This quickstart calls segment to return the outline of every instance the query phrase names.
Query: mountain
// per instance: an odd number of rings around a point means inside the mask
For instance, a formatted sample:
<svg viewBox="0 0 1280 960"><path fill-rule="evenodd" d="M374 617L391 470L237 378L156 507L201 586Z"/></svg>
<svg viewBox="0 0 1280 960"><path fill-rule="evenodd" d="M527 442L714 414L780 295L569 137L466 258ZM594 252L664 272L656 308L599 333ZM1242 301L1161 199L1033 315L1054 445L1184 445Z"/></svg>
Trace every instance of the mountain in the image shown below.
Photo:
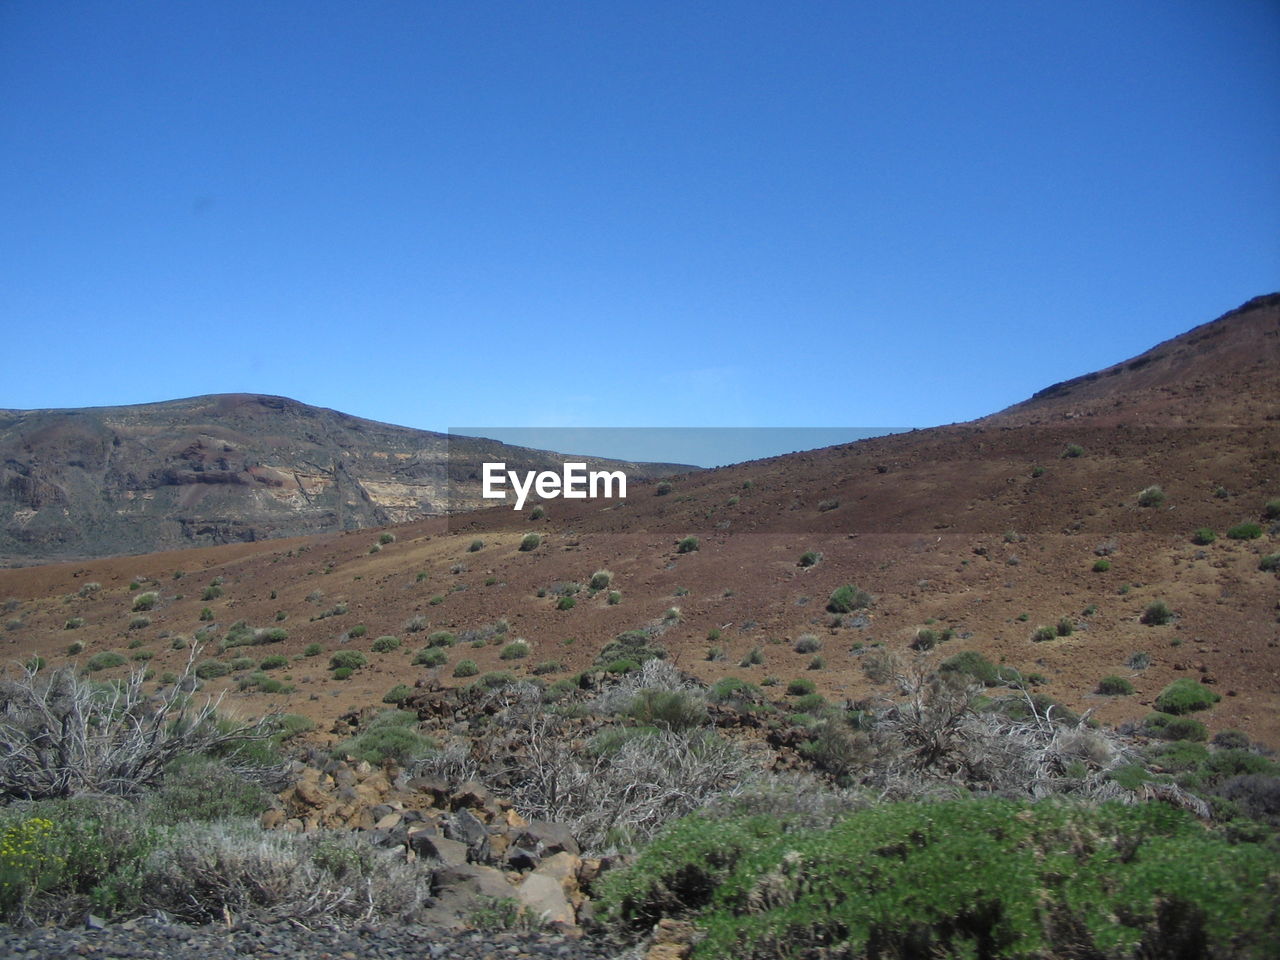
<svg viewBox="0 0 1280 960"><path fill-rule="evenodd" d="M481 505L478 478L460 462L506 461L511 469L558 469L563 458L553 453L379 423L276 396L229 394L131 406L52 410L0 410L0 560L29 561L147 552L197 545L247 541L384 525ZM640 481L689 467L587 459L596 468L623 469Z"/></svg>
<svg viewBox="0 0 1280 960"><path fill-rule="evenodd" d="M109 651L146 661L159 677L181 669L194 636L207 640L201 656L243 666L243 648L221 650L237 622L285 632L269 651L286 657L273 694L242 671L208 683L250 712L279 707L331 724L341 715L377 705L396 684L467 684L459 665L553 682L596 667L617 636L639 630L688 673L708 683L731 676L757 685L780 701L791 680L809 680L830 702L878 704L895 692L867 666L888 653L906 670L924 669L964 651L1020 671L1046 699L1109 724L1141 726L1161 691L1175 679L1190 677L1222 698L1199 716L1212 732L1232 728L1280 748L1275 692L1280 672L1276 564L1280 562L1280 413L1280 296L1269 295L1095 375L1069 380L988 418L667 478L667 485L637 486L624 501L551 501L407 521L383 532L355 531L0 571L7 620L0 638L15 658L39 653L53 665ZM829 613L828 598L847 583L866 591L868 605L849 614ZM369 662L341 681L326 670L330 654L340 650L362 651ZM440 665L414 664L415 652L435 630L450 634ZM779 714L778 742L800 744L809 734L786 726L791 707ZM1132 683L1132 693L1104 695L1099 682L1114 674ZM141 590L157 594L143 617L132 609ZM611 573L607 590L588 587L597 570ZM533 549L521 549L531 531L542 538ZM527 641L514 655L506 649L516 636ZM1162 603L1170 618L1146 615Z"/></svg>

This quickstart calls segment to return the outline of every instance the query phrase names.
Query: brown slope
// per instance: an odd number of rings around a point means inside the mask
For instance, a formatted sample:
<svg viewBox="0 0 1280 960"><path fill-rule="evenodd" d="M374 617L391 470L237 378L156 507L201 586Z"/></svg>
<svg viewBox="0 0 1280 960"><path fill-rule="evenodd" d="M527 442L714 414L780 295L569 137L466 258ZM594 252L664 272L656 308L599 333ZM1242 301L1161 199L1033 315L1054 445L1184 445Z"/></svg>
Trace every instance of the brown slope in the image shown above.
<svg viewBox="0 0 1280 960"><path fill-rule="evenodd" d="M478 504L478 480L466 474L453 476L449 456L507 460L525 469L546 467L560 460L547 452L384 424L274 396L231 394L132 406L58 410L0 410L0 560L42 561L56 558L146 552L194 545L256 540L401 522ZM616 464L642 476L662 475L675 466Z"/></svg>
<svg viewBox="0 0 1280 960"><path fill-rule="evenodd" d="M967 648L1043 676L1045 693L1114 724L1143 718L1162 687L1181 675L1199 678L1225 698L1206 718L1212 730L1235 727L1280 747L1276 691L1280 675L1276 574L1259 569L1259 560L1280 549L1273 521L1259 540L1235 541L1221 536L1234 523L1263 520L1264 504L1280 495L1275 423L1254 389L1271 375L1255 368L1258 349L1237 349L1238 340L1269 348L1276 304L1264 301L1221 319L1211 347L1185 359L1156 360L1110 379L1135 389L1095 395L1100 410L1158 411L1157 398L1174 400L1185 416L1214 415L1193 428L1136 416L1104 424L1064 394L1037 401L1039 422L1007 416L682 476L666 496L638 485L624 504L551 501L538 522L503 507L453 520L420 520L394 529L398 540L373 553L375 534L364 532L0 573L0 597L14 598L3 635L14 657L39 652L60 663L71 640L86 642L86 651L146 651L158 672L177 670L184 652L170 649L174 637L192 637L208 605L221 635L235 619L270 627L283 612L289 656L319 643L325 656L296 659L282 672L297 689L283 698L241 693L246 710L278 705L330 721L346 710L376 703L393 684L437 678L448 684L460 658L527 676L541 663L549 681L588 667L604 644L624 630L662 624L660 640L682 667L707 680L731 673L750 680L811 678L828 697L856 700L890 693L867 680L859 667L877 646L930 663ZM527 660L502 660L500 643L450 648L444 668L414 667L410 657L426 635L405 630L414 616L455 633L506 619L533 647ZM601 567L611 571L622 602L581 594L572 610L555 609L555 584L586 580ZM859 618L835 621L822 609L831 590L850 581L871 592L875 604ZM328 680L326 656L337 649L363 649L371 663L345 683ZM149 624L130 630L130 597L149 586L162 594ZM1145 368L1176 360L1193 391L1183 394L1177 378L1130 380ZM919 656L908 648L922 627L953 630L954 638ZM1096 683L1110 673L1131 677L1134 696L1099 697ZM1178 613L1172 625L1146 626L1140 615L1156 599ZM1032 631L1066 617L1073 623L1072 635L1036 643ZM820 668L793 645L806 632L822 641ZM1137 492L1159 483L1168 497L1160 507L1139 507ZM405 642L394 653L372 653L372 640L385 633ZM223 597L202 602L199 590L216 575L225 578ZM1197 547L1190 534L1202 525L1218 531L1217 542ZM517 545L529 530L544 534L542 546L525 553ZM796 564L804 550L821 551L823 560L808 570ZM678 554L677 538L698 535L698 551ZM1107 552L1111 570L1093 572L1099 550ZM1138 651L1150 655L1146 669L1126 665ZM738 665L756 647L764 664ZM314 619L342 601L348 613ZM1073 442L1085 448L1078 458L1060 455ZM71 616L86 620L77 631L62 629ZM101 582L100 591L78 595L87 581ZM356 623L368 628L364 637L346 637ZM258 657L275 648L246 648Z"/></svg>

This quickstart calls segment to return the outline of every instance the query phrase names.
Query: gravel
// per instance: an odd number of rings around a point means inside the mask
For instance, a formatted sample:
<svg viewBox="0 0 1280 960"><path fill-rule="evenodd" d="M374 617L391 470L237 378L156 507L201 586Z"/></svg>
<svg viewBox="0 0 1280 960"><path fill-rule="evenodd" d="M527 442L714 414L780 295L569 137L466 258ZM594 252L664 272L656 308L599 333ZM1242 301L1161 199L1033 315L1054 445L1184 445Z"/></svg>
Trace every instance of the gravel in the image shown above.
<svg viewBox="0 0 1280 960"><path fill-rule="evenodd" d="M353 927L327 927L312 929L288 923L193 927L149 920L104 925L100 929L43 927L23 928L0 924L0 956L10 960L51 960L89 957L98 960L243 960L247 958L280 958L284 960L525 960L629 960L643 956L633 948L599 938L576 938L551 932L458 932L423 926L396 924L369 924Z"/></svg>

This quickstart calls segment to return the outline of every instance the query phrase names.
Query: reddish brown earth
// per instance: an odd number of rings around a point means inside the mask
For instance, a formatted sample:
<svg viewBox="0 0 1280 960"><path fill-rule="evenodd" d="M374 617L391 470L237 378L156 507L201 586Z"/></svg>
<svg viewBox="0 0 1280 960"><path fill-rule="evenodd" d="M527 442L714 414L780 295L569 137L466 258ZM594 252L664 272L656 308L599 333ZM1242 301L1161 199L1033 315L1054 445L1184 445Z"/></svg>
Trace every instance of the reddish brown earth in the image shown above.
<svg viewBox="0 0 1280 960"><path fill-rule="evenodd" d="M864 679L859 661L875 643L931 663L968 648L1045 677L1048 695L1111 724L1141 719L1170 680L1186 675L1211 685L1224 699L1204 718L1212 730L1236 728L1280 748L1280 576L1259 569L1260 558L1280 550L1278 521L1263 518L1266 502L1280 498L1280 294L1262 298L1114 368L1058 387L987 419L681 476L665 496L652 485L634 487L625 503L549 501L541 521L503 507L446 521L430 518L390 528L398 540L371 554L379 532L370 530L0 571L0 598L11 598L0 640L15 661L37 653L60 664L71 641L86 643L80 662L96 651L149 652L158 678L186 661L171 640L193 636L202 607L211 606L221 633L234 621L288 630L287 641L203 656L299 655L312 642L325 650L272 673L296 689L276 696L235 693L235 677L213 681L206 688L233 690L228 702L249 713L278 707L329 722L347 710L378 703L389 687L435 676L453 685L452 665L464 658L524 675L548 660L562 666L543 675L548 682L584 669L615 634L662 620L671 606L680 612L659 640L683 669L707 680L734 674L755 682L810 677L831 698L856 699L888 692ZM500 644L450 647L448 665L435 671L409 665L430 630L478 628L502 618L533 647L526 660L502 661ZM584 583L601 568L611 570L621 603L582 594L571 611L537 593L565 580ZM875 597L862 626L833 626L824 606L833 588L854 582ZM345 682L330 679L327 657L338 649L362 649L370 663ZM162 594L148 627L130 630L132 596L150 588ZM907 645L925 625L958 634L928 654L914 654ZM1135 695L1103 698L1093 691L1109 673L1131 678ZM1169 626L1145 626L1139 616L1155 600L1164 600L1178 615ZM1032 631L1067 616L1077 624L1073 635L1034 643ZM822 639L822 669L791 646L805 632ZM1229 540L1224 531L1245 520L1263 524L1260 540ZM1140 507L1136 495L1155 483L1167 494L1160 507ZM404 641L394 653L371 653L374 638L390 634ZM223 577L223 596L206 604L198 596L215 575ZM1190 542L1197 527L1214 528L1219 539L1204 547ZM532 530L545 538L534 552L519 551L520 538ZM428 632L407 633L403 625L416 614L429 621ZM1092 572L1098 549L1109 550L1110 571ZM677 539L698 536L699 550L679 555ZM1145 671L1126 668L1129 655L1150 653ZM741 668L739 661L757 646L764 664ZM824 555L812 569L796 565L809 549ZM312 620L343 600L347 614ZM364 623L366 636L343 642L344 632ZM92 597L77 594L91 580L102 585ZM711 646L724 647L725 660L706 659ZM1069 443L1084 447L1081 456L1063 457ZM72 616L86 621L77 631L63 628Z"/></svg>

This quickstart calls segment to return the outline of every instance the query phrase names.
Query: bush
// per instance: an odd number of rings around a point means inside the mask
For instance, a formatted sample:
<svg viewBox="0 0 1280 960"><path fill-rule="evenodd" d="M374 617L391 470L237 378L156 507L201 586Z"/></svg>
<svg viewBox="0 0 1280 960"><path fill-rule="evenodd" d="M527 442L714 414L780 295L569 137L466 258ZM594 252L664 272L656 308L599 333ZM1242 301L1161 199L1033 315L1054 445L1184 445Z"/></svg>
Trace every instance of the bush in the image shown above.
<svg viewBox="0 0 1280 960"><path fill-rule="evenodd" d="M545 507L537 506L530 511L529 519L534 521L543 519L546 515Z"/></svg>
<svg viewBox="0 0 1280 960"><path fill-rule="evenodd" d="M257 817L271 806L271 795L259 784L247 779L219 759L207 756L184 756L176 759L166 767L161 787L144 802L148 819L158 824L181 825L193 822L207 822L233 817Z"/></svg>
<svg viewBox="0 0 1280 960"><path fill-rule="evenodd" d="M1201 527L1196 530L1192 537L1192 542L1197 545L1206 546L1216 541L1217 535L1215 531L1207 527Z"/></svg>
<svg viewBox="0 0 1280 960"><path fill-rule="evenodd" d="M288 639L288 633L284 628L276 627L256 631L254 635L254 643L259 644L276 643L283 642Z"/></svg>
<svg viewBox="0 0 1280 960"><path fill-rule="evenodd" d="M758 701L762 699L762 691L758 686L738 677L728 676L720 679L711 687L710 696L713 702L722 703L734 701Z"/></svg>
<svg viewBox="0 0 1280 960"><path fill-rule="evenodd" d="M83 626L85 622L84 618L78 617L73 617L65 621L64 626L64 630L71 630L78 629Z"/></svg>
<svg viewBox="0 0 1280 960"><path fill-rule="evenodd" d="M393 686L383 697L381 702L391 704L400 704L413 695L413 688L404 683Z"/></svg>
<svg viewBox="0 0 1280 960"><path fill-rule="evenodd" d="M642 724L663 727L673 730L685 730L702 725L708 720L706 706L700 697L683 690L642 689L636 694L628 708L627 714Z"/></svg>
<svg viewBox="0 0 1280 960"><path fill-rule="evenodd" d="M802 634L796 641L794 645L795 652L802 654L813 653L819 651L822 647L822 642L818 637L812 634Z"/></svg>
<svg viewBox="0 0 1280 960"><path fill-rule="evenodd" d="M1167 740L1204 741L1207 737L1207 729L1204 724L1192 717L1186 716L1175 716L1165 713L1153 713L1144 720L1143 729L1147 735Z"/></svg>
<svg viewBox="0 0 1280 960"><path fill-rule="evenodd" d="M815 566L820 562L823 556L820 552L812 551L807 551L800 556L797 565L803 568L807 568Z"/></svg>
<svg viewBox="0 0 1280 960"><path fill-rule="evenodd" d="M845 584L832 592L826 608L828 612L839 614L850 613L858 609L869 607L872 601L871 595L851 584Z"/></svg>
<svg viewBox="0 0 1280 960"><path fill-rule="evenodd" d="M764 664L764 656L761 647L755 646L745 655L739 663L739 667L748 667Z"/></svg>
<svg viewBox="0 0 1280 960"><path fill-rule="evenodd" d="M681 554L685 554L698 551L700 546L700 542L698 538L694 536L688 536L678 541L677 546L677 553Z"/></svg>
<svg viewBox="0 0 1280 960"><path fill-rule="evenodd" d="M462 678L474 676L478 674L478 667L474 660L468 659L463 659L456 664L453 673L454 677Z"/></svg>
<svg viewBox="0 0 1280 960"><path fill-rule="evenodd" d="M130 630L144 629L152 624L150 618L144 615L131 618L129 625Z"/></svg>
<svg viewBox="0 0 1280 960"><path fill-rule="evenodd" d="M665 659L666 651L660 646L651 643L652 637L643 630L632 630L618 635L609 643L605 645L595 659L596 666L605 666L624 660L639 665L651 659Z"/></svg>
<svg viewBox="0 0 1280 960"><path fill-rule="evenodd" d="M1036 628L1031 637L1032 642L1045 642L1055 639L1058 635L1056 629L1053 627L1043 625Z"/></svg>
<svg viewBox="0 0 1280 960"><path fill-rule="evenodd" d="M1239 524L1228 529L1227 534L1228 538L1236 540L1249 540L1261 537L1263 530L1260 524L1252 522L1248 522Z"/></svg>
<svg viewBox="0 0 1280 960"><path fill-rule="evenodd" d="M1157 485L1152 485L1144 489L1138 494L1137 501L1139 506L1149 508L1159 507L1164 503L1166 496L1161 487Z"/></svg>
<svg viewBox="0 0 1280 960"><path fill-rule="evenodd" d="M149 591L135 595L131 608L133 612L149 611L154 608L159 599L159 595L153 591Z"/></svg>
<svg viewBox="0 0 1280 960"><path fill-rule="evenodd" d="M1149 626L1166 625L1174 619L1174 613L1165 602L1157 600L1153 602L1146 607L1140 619L1142 623Z"/></svg>
<svg viewBox="0 0 1280 960"><path fill-rule="evenodd" d="M529 649L528 644L522 640L516 640L504 646L500 654L500 659L506 660L519 659L523 659L528 655Z"/></svg>
<svg viewBox="0 0 1280 960"><path fill-rule="evenodd" d="M535 550L541 544L542 540L541 536L535 533L529 533L524 536L521 541L518 549L523 552L529 552Z"/></svg>
<svg viewBox="0 0 1280 960"><path fill-rule="evenodd" d="M992 686L997 685L1001 680L1000 670L983 655L975 651L963 651L943 661L939 666L939 672L944 673L954 672L966 674L983 685Z"/></svg>
<svg viewBox="0 0 1280 960"><path fill-rule="evenodd" d="M606 874L599 885L602 914L631 928L646 931L668 915L689 918L706 934L694 957L749 960L826 955L854 957L1263 956L1276 935L1270 874L1274 855L1254 844L1231 845L1220 835L1203 830L1190 814L1159 804L1089 808L991 799L934 803L886 803L847 816L828 829L788 829L777 817L691 815L669 827L629 866Z"/></svg>
<svg viewBox="0 0 1280 960"><path fill-rule="evenodd" d="M1267 572L1280 571L1280 552L1276 552L1262 557L1259 563L1259 570Z"/></svg>
<svg viewBox="0 0 1280 960"><path fill-rule="evenodd" d="M409 711L389 710L379 715L359 734L339 745L338 751L376 766L391 763L403 766L437 748L435 742L416 731L417 715Z"/></svg>
<svg viewBox="0 0 1280 960"><path fill-rule="evenodd" d="M670 493L673 488L671 483L663 481L656 485L655 490L655 496L664 496Z"/></svg>
<svg viewBox="0 0 1280 960"><path fill-rule="evenodd" d="M353 670L361 668L367 664L367 659L363 653L353 650L344 650L336 652L331 656L329 664L333 670L346 669Z"/></svg>
<svg viewBox="0 0 1280 960"><path fill-rule="evenodd" d="M448 656L443 649L430 647L425 647L416 652L412 660L412 664L424 666L432 668L440 666L447 662Z"/></svg>
<svg viewBox="0 0 1280 960"><path fill-rule="evenodd" d="M790 681L787 686L787 694L793 696L802 696L814 693L816 689L814 682L805 678L798 678Z"/></svg>
<svg viewBox="0 0 1280 960"><path fill-rule="evenodd" d="M1159 694L1155 702L1156 709L1167 714L1180 715L1202 710L1208 709L1221 700L1221 696L1206 686L1183 676L1170 684Z"/></svg>
<svg viewBox="0 0 1280 960"><path fill-rule="evenodd" d="M599 591L607 589L610 585L612 581L612 575L610 571L603 569L594 572L591 577L588 585L590 590Z"/></svg>
<svg viewBox="0 0 1280 960"><path fill-rule="evenodd" d="M1101 680L1098 685L1097 692L1102 695L1114 696L1129 695L1133 694L1134 690L1132 683L1127 679L1116 675L1109 675Z"/></svg>
<svg viewBox="0 0 1280 960"><path fill-rule="evenodd" d="M484 548L485 542L481 539L475 539L470 544L468 548L468 552L478 552Z"/></svg>
<svg viewBox="0 0 1280 960"><path fill-rule="evenodd" d="M339 667L332 670L332 679L339 681L344 681L350 678L355 673L355 668L349 667Z"/></svg>
<svg viewBox="0 0 1280 960"><path fill-rule="evenodd" d="M1074 633L1075 625L1071 618L1067 617L1061 617L1056 626L1056 632L1059 637L1065 637L1070 636Z"/></svg>
<svg viewBox="0 0 1280 960"><path fill-rule="evenodd" d="M1083 455L1085 451L1083 447L1077 444L1068 444L1061 455L1062 459L1071 458L1077 458Z"/></svg>
<svg viewBox="0 0 1280 960"><path fill-rule="evenodd" d="M214 600L222 596L223 592L221 586L215 585L211 585L204 588L201 594L201 601L208 602Z"/></svg>
<svg viewBox="0 0 1280 960"><path fill-rule="evenodd" d="M388 545L396 542L396 536L392 533L388 532L384 532L379 535L378 541L379 545Z"/></svg>
<svg viewBox="0 0 1280 960"><path fill-rule="evenodd" d="M1094 562L1092 568L1093 572L1100 573L1109 571L1111 568L1111 562L1105 558L1100 558Z"/></svg>
<svg viewBox="0 0 1280 960"><path fill-rule="evenodd" d="M104 651L90 657L86 664L86 671L93 672L113 668L127 663L127 657L115 651Z"/></svg>
<svg viewBox="0 0 1280 960"><path fill-rule="evenodd" d="M576 599L572 596L562 596L557 600L556 609L562 611L572 610L576 604Z"/></svg>
<svg viewBox="0 0 1280 960"><path fill-rule="evenodd" d="M283 655L277 654L268 656L262 659L258 666L259 669L265 671L284 668L289 664L289 658Z"/></svg>
<svg viewBox="0 0 1280 960"><path fill-rule="evenodd" d="M371 645L371 650L376 653L387 653L396 650L401 646L401 642L397 637L390 635L384 635L375 639Z"/></svg>
<svg viewBox="0 0 1280 960"><path fill-rule="evenodd" d="M607 603L610 605L616 605L620 603L622 599L622 592L615 590L608 592L607 599Z"/></svg>
<svg viewBox="0 0 1280 960"><path fill-rule="evenodd" d="M215 659L206 659L197 664L193 671L194 675L203 680L214 679L225 676L231 672L231 665Z"/></svg>
<svg viewBox="0 0 1280 960"><path fill-rule="evenodd" d="M347 631L347 636L351 639L358 639L364 637L367 633L367 627L363 624L358 624Z"/></svg>
<svg viewBox="0 0 1280 960"><path fill-rule="evenodd" d="M323 651L321 644L317 643L311 643L306 646L303 651L303 655L306 657L312 657L320 655Z"/></svg>

